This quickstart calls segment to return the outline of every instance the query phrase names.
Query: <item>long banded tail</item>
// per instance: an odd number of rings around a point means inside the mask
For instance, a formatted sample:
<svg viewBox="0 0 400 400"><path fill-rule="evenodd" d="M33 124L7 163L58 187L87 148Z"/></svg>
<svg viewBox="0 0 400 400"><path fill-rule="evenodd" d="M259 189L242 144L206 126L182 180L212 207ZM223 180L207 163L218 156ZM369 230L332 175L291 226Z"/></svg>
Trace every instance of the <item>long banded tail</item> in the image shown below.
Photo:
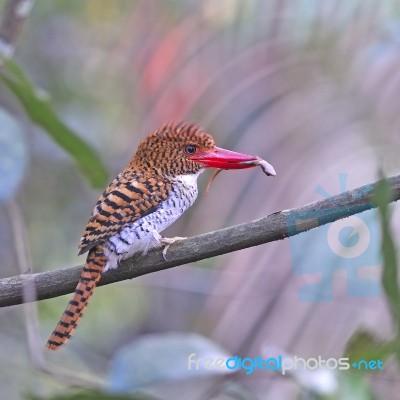
<svg viewBox="0 0 400 400"><path fill-rule="evenodd" d="M68 342L85 310L96 286L100 279L108 258L104 254L104 249L102 245L98 245L90 250L79 281L72 298L69 302L68 305L61 318L47 342L46 347L51 350L58 350L61 345Z"/></svg>

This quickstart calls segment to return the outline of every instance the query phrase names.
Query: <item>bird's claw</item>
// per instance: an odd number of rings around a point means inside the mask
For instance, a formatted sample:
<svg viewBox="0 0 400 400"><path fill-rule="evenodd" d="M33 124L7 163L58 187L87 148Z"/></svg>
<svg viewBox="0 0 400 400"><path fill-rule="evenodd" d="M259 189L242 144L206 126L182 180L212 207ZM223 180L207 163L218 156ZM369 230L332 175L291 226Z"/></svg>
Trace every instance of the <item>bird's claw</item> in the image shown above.
<svg viewBox="0 0 400 400"><path fill-rule="evenodd" d="M162 237L161 239L160 237L160 243L165 246L162 252L163 258L166 261L168 261L166 255L168 250L171 245L182 240L184 240L187 238L185 237L180 237L166 238Z"/></svg>

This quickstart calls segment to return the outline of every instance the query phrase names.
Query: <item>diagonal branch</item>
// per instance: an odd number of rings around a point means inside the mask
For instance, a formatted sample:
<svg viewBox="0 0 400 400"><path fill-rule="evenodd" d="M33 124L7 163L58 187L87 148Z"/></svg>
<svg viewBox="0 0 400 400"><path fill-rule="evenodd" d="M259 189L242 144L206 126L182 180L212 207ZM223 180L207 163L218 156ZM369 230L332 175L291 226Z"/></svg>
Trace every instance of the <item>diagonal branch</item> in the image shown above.
<svg viewBox="0 0 400 400"><path fill-rule="evenodd" d="M371 201L372 193L377 183L366 185L341 194L294 209L274 213L264 218L193 237L184 240L170 247L168 251L168 261L164 260L160 250L154 250L145 256L137 255L123 262L120 268L106 273L99 284L104 285L132 278L196 261L282 239L376 207ZM51 298L63 295L73 291L78 281L82 266L54 270L25 276L23 280L21 275L0 280L0 307L18 304L22 303L22 283L31 278L35 284L38 300ZM387 179L393 191L392 201L400 200L400 175Z"/></svg>

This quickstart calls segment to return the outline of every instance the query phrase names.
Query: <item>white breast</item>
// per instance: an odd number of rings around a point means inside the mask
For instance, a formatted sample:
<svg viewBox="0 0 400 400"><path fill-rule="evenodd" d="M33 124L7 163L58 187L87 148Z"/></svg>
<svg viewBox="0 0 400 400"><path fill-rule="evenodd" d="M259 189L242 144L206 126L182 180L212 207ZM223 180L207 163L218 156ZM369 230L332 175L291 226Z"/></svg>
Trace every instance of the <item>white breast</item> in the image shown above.
<svg viewBox="0 0 400 400"><path fill-rule="evenodd" d="M149 249L159 246L159 242L155 238L154 231L160 233L174 222L193 204L196 199L198 194L197 179L202 171L194 175L181 175L176 177L172 192L166 201L164 201L156 211L124 227L120 232L109 238L106 244L106 254L109 260L106 265L105 270L117 268L120 260L128 258L138 252L146 253Z"/></svg>

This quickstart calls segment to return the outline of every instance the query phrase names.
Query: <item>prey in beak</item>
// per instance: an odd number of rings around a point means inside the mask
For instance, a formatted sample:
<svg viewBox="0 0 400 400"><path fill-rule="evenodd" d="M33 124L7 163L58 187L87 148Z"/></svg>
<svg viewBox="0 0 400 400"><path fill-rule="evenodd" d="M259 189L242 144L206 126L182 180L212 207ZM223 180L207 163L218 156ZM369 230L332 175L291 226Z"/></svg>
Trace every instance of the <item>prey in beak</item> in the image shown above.
<svg viewBox="0 0 400 400"><path fill-rule="evenodd" d="M252 168L260 165L266 175L273 176L277 175L274 168L266 161L257 156L253 156L224 149L215 146L212 150L203 151L199 151L194 155L190 157L190 159L199 163L208 168L215 168L223 170Z"/></svg>
<svg viewBox="0 0 400 400"><path fill-rule="evenodd" d="M260 166L264 173L268 176L276 176L275 170L271 164L257 156L253 156L224 149L215 146L212 150L202 151L197 152L196 154L190 157L190 159L201 164L206 168L218 168L211 177L207 185L206 192L206 196L207 196L212 183L218 174L223 170L242 169L252 168L258 166Z"/></svg>

